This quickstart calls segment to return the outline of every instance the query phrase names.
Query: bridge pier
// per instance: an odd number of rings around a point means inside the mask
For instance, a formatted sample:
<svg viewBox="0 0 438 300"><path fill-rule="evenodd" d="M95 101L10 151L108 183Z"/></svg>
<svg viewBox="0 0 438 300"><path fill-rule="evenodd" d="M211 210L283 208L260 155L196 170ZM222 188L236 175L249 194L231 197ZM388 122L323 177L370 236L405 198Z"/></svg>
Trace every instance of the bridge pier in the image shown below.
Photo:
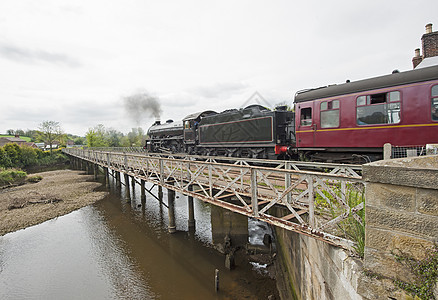
<svg viewBox="0 0 438 300"><path fill-rule="evenodd" d="M93 168L94 178L96 181L98 178L98 166L97 164L93 164Z"/></svg>
<svg viewBox="0 0 438 300"><path fill-rule="evenodd" d="M143 201L147 200L146 199L145 188L145 180L141 179L141 184L140 182L141 188L141 198L142 204L143 206Z"/></svg>
<svg viewBox="0 0 438 300"><path fill-rule="evenodd" d="M216 206L211 206L211 215L212 237L213 244L218 251L224 254L228 254L232 252L232 248L239 246L245 246L248 242L249 235L248 230L248 218L246 217Z"/></svg>
<svg viewBox="0 0 438 300"><path fill-rule="evenodd" d="M130 202L131 200L130 194L129 179L129 175L125 173L124 175L125 185L125 198L126 202Z"/></svg>
<svg viewBox="0 0 438 300"><path fill-rule="evenodd" d="M168 215L169 219L168 232L170 233L174 233L176 232L175 213L174 200L175 202L175 191L168 189Z"/></svg>
<svg viewBox="0 0 438 300"><path fill-rule="evenodd" d="M91 162L87 162L87 174L89 175L93 174L93 167Z"/></svg>
<svg viewBox="0 0 438 300"><path fill-rule="evenodd" d="M136 181L135 183L135 177L133 176L131 176L131 185L133 190L135 189L135 185Z"/></svg>
<svg viewBox="0 0 438 300"><path fill-rule="evenodd" d="M121 187L121 176L120 172L116 171L115 170L116 186L119 190Z"/></svg>
<svg viewBox="0 0 438 300"><path fill-rule="evenodd" d="M104 176L107 189L108 188L110 188L110 176L109 169L106 167L102 168L104 169Z"/></svg>
<svg viewBox="0 0 438 300"><path fill-rule="evenodd" d="M194 208L193 197L192 196L188 196L188 225L189 231L195 229L195 223L194 212ZM193 186L191 184L188 188L189 192L193 190Z"/></svg>
<svg viewBox="0 0 438 300"><path fill-rule="evenodd" d="M163 199L163 195L162 186L158 186L158 196L160 203L161 203Z"/></svg>

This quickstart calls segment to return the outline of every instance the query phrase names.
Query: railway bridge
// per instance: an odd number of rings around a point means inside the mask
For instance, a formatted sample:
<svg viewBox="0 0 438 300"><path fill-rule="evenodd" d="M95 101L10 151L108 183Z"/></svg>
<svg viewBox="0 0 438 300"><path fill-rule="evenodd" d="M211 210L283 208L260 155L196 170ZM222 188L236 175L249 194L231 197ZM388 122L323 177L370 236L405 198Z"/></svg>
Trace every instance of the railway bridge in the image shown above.
<svg viewBox="0 0 438 300"><path fill-rule="evenodd" d="M418 275L398 258L405 257L409 262L431 260L438 258L438 175L438 155L380 161L360 166L288 161L258 160L224 157L209 157L178 155L161 155L146 153L142 148L98 148L80 149L70 148L63 151L72 157L73 164L85 164L94 169L102 168L109 184L109 176L115 176L117 184L122 184L121 173L127 182L141 184L142 198L156 186L159 194L163 187L168 189L168 200L169 232L175 232L174 207L175 191L188 196L189 222L193 222L193 197L234 212L274 225L277 241L280 275L276 278L291 288L279 293L286 299L409 299L408 293L397 286L397 282L416 285L423 290L431 289L438 299L438 277L434 281L417 279ZM145 182L153 183L150 191L145 188Z"/></svg>
<svg viewBox="0 0 438 300"><path fill-rule="evenodd" d="M80 159L102 168L107 177L114 171L116 180L120 181L121 173L140 182L142 194L145 190L145 182L193 197L243 215L261 220L284 229L300 233L354 252L358 241L353 241L343 229L353 222L363 226L364 186L361 175L361 166L287 161L259 160L223 157L209 157L178 155L160 155L147 153L141 148L100 148L78 149L70 148L63 150L74 159ZM170 196L169 209L169 231L174 231L173 204Z"/></svg>

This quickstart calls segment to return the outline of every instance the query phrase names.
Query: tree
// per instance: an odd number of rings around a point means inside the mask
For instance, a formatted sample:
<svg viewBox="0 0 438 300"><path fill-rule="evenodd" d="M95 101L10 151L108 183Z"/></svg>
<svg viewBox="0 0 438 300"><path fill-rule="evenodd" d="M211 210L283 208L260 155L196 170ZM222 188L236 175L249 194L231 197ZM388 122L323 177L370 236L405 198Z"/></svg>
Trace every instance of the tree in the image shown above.
<svg viewBox="0 0 438 300"><path fill-rule="evenodd" d="M144 146L146 138L146 134L144 132L142 128L138 127L139 128L132 128L130 132L125 136L123 137L122 141L122 145L125 147L139 147Z"/></svg>
<svg viewBox="0 0 438 300"><path fill-rule="evenodd" d="M108 146L108 142L106 141L105 134L105 130L104 125L100 124L93 128L89 128L89 129L86 134L87 146L90 147L106 147Z"/></svg>
<svg viewBox="0 0 438 300"><path fill-rule="evenodd" d="M13 129L9 129L6 131L7 135L15 135L15 131Z"/></svg>
<svg viewBox="0 0 438 300"><path fill-rule="evenodd" d="M39 138L47 144L50 145L50 153L52 153L52 146L54 142L55 141L60 139L63 135L63 131L61 127L59 122L53 121L43 121L39 126Z"/></svg>

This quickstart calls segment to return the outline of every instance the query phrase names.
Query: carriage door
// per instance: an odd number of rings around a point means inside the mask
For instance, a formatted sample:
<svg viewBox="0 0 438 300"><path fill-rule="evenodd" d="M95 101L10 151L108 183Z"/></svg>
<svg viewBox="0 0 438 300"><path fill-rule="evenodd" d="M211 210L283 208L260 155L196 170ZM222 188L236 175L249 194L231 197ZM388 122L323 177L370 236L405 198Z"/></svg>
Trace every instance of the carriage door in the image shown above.
<svg viewBox="0 0 438 300"><path fill-rule="evenodd" d="M314 147L314 132L315 128L314 111L313 102L306 103L299 103L296 118L296 131L297 147Z"/></svg>

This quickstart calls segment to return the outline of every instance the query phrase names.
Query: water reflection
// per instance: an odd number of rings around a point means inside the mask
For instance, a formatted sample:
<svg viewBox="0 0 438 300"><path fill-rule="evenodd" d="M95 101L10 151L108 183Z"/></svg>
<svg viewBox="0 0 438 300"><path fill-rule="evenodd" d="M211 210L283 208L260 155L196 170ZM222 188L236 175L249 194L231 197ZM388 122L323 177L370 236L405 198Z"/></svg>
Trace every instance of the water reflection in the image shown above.
<svg viewBox="0 0 438 300"><path fill-rule="evenodd" d="M243 259L236 261L237 267L232 273L224 267L224 257L211 247L212 238L210 216L210 206L194 198L196 232L188 232L188 214L187 197L178 194L175 203L175 212L177 233L170 235L167 231L168 222L167 208L150 195L146 195L146 201L142 203L139 186L129 188L130 202L126 201L125 197L128 191L123 185L121 190L115 188L115 183L111 180L109 196L92 206L86 207L69 214L29 228L0 237L0 299L179 299L266 299L270 292L265 289L275 287L275 282L259 275L252 271L252 266ZM220 269L220 292L216 294L214 290L214 269ZM164 188L163 203L167 203L166 192Z"/></svg>
<svg viewBox="0 0 438 300"><path fill-rule="evenodd" d="M100 215L95 207L87 207L72 213L30 228L6 235L0 238L0 252L2 264L0 280L0 299L58 299L62 298L79 299L110 299L119 298L142 299L153 297L140 273L128 259L119 240L113 238L107 231ZM116 277L130 288L129 290L120 290Z"/></svg>

